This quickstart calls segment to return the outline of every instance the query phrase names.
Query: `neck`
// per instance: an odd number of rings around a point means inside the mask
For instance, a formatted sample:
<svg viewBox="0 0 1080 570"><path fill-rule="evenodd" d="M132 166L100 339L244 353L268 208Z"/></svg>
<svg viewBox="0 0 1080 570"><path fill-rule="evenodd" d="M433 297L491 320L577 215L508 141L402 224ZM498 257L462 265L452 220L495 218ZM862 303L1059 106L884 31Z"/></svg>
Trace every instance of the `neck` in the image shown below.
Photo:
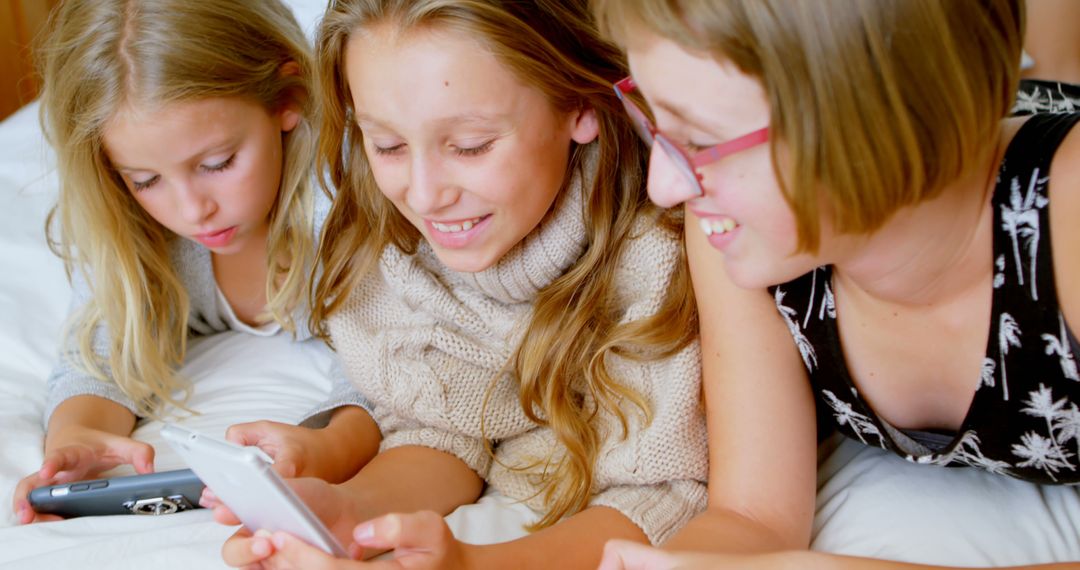
<svg viewBox="0 0 1080 570"><path fill-rule="evenodd" d="M845 236L837 239L846 242L840 249L848 253L833 263L835 276L845 290L862 294L882 302L909 307L930 307L964 295L983 284L992 271L992 210L988 207L1001 157L998 147L993 147L971 172L943 189L938 197L898 211L884 226L869 236Z"/></svg>

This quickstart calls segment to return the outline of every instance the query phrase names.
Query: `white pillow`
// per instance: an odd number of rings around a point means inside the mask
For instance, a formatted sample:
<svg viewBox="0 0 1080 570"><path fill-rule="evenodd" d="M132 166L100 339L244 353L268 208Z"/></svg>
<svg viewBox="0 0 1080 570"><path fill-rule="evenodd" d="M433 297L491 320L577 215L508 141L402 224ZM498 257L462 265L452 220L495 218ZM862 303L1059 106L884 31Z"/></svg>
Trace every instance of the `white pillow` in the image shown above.
<svg viewBox="0 0 1080 570"><path fill-rule="evenodd" d="M1006 566L1080 560L1080 496L1076 487L1037 485L971 468L950 468L912 464L889 452L837 436L822 446L813 546L817 550L916 563L959 566Z"/></svg>

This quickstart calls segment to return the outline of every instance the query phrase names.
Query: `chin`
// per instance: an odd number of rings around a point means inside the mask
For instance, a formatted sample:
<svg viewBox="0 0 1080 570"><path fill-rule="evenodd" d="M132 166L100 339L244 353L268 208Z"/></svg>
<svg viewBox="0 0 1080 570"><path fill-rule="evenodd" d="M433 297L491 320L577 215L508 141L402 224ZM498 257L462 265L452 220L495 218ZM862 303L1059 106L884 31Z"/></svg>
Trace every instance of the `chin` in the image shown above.
<svg viewBox="0 0 1080 570"><path fill-rule="evenodd" d="M806 273L808 271L793 271L788 268L772 266L759 266L751 267L746 264L732 263L725 262L725 270L731 282L740 288L750 290L760 290L785 283L795 279Z"/></svg>
<svg viewBox="0 0 1080 570"><path fill-rule="evenodd" d="M455 251L450 251L439 248L435 248L435 252L440 262L450 270L460 273L478 273L490 268L497 263L501 256L492 258L479 252L471 252L459 250Z"/></svg>

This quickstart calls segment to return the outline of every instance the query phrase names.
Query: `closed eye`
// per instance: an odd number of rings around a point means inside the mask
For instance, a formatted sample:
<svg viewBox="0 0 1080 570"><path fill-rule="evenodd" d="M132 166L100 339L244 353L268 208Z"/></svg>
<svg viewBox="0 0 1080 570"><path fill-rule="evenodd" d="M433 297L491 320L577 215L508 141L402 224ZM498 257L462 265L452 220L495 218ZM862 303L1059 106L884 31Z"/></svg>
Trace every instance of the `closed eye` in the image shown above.
<svg viewBox="0 0 1080 570"><path fill-rule="evenodd" d="M137 192L144 190L149 188L155 184L160 180L160 175L156 175L144 181L138 181L132 180L131 182L133 190Z"/></svg>
<svg viewBox="0 0 1080 570"><path fill-rule="evenodd" d="M376 154L386 156L397 154L404 146L404 144L399 144L389 147L382 147L375 145L373 145Z"/></svg>
<svg viewBox="0 0 1080 570"><path fill-rule="evenodd" d="M461 156L476 156L488 152L493 146L494 141L488 141L476 147L463 148L459 147L455 148L455 153Z"/></svg>
<svg viewBox="0 0 1080 570"><path fill-rule="evenodd" d="M708 149L716 145L702 145L691 142L688 142L685 146L686 151L691 155L699 153Z"/></svg>
<svg viewBox="0 0 1080 570"><path fill-rule="evenodd" d="M233 165L235 158L236 154L233 154L224 161L217 164L209 165L202 165L202 169L207 172L211 172L211 173L224 171Z"/></svg>

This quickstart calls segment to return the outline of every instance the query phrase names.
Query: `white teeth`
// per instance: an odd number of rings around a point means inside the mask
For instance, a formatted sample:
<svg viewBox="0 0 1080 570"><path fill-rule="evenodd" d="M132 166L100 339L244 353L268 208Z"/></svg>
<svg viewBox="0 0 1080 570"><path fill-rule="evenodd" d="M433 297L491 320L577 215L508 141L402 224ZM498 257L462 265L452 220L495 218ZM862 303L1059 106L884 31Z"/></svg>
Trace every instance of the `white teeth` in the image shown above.
<svg viewBox="0 0 1080 570"><path fill-rule="evenodd" d="M699 219L700 226L702 230L706 236L711 236L713 232L712 225L708 220L704 219Z"/></svg>
<svg viewBox="0 0 1080 570"><path fill-rule="evenodd" d="M733 219L725 217L720 219L699 219L700 227L707 237L716 234L724 234L737 228L738 224Z"/></svg>
<svg viewBox="0 0 1080 570"><path fill-rule="evenodd" d="M445 224L434 222L432 222L432 226L441 233L457 233L463 231L467 231L471 229L480 222L484 218L480 217L465 221L459 224Z"/></svg>

